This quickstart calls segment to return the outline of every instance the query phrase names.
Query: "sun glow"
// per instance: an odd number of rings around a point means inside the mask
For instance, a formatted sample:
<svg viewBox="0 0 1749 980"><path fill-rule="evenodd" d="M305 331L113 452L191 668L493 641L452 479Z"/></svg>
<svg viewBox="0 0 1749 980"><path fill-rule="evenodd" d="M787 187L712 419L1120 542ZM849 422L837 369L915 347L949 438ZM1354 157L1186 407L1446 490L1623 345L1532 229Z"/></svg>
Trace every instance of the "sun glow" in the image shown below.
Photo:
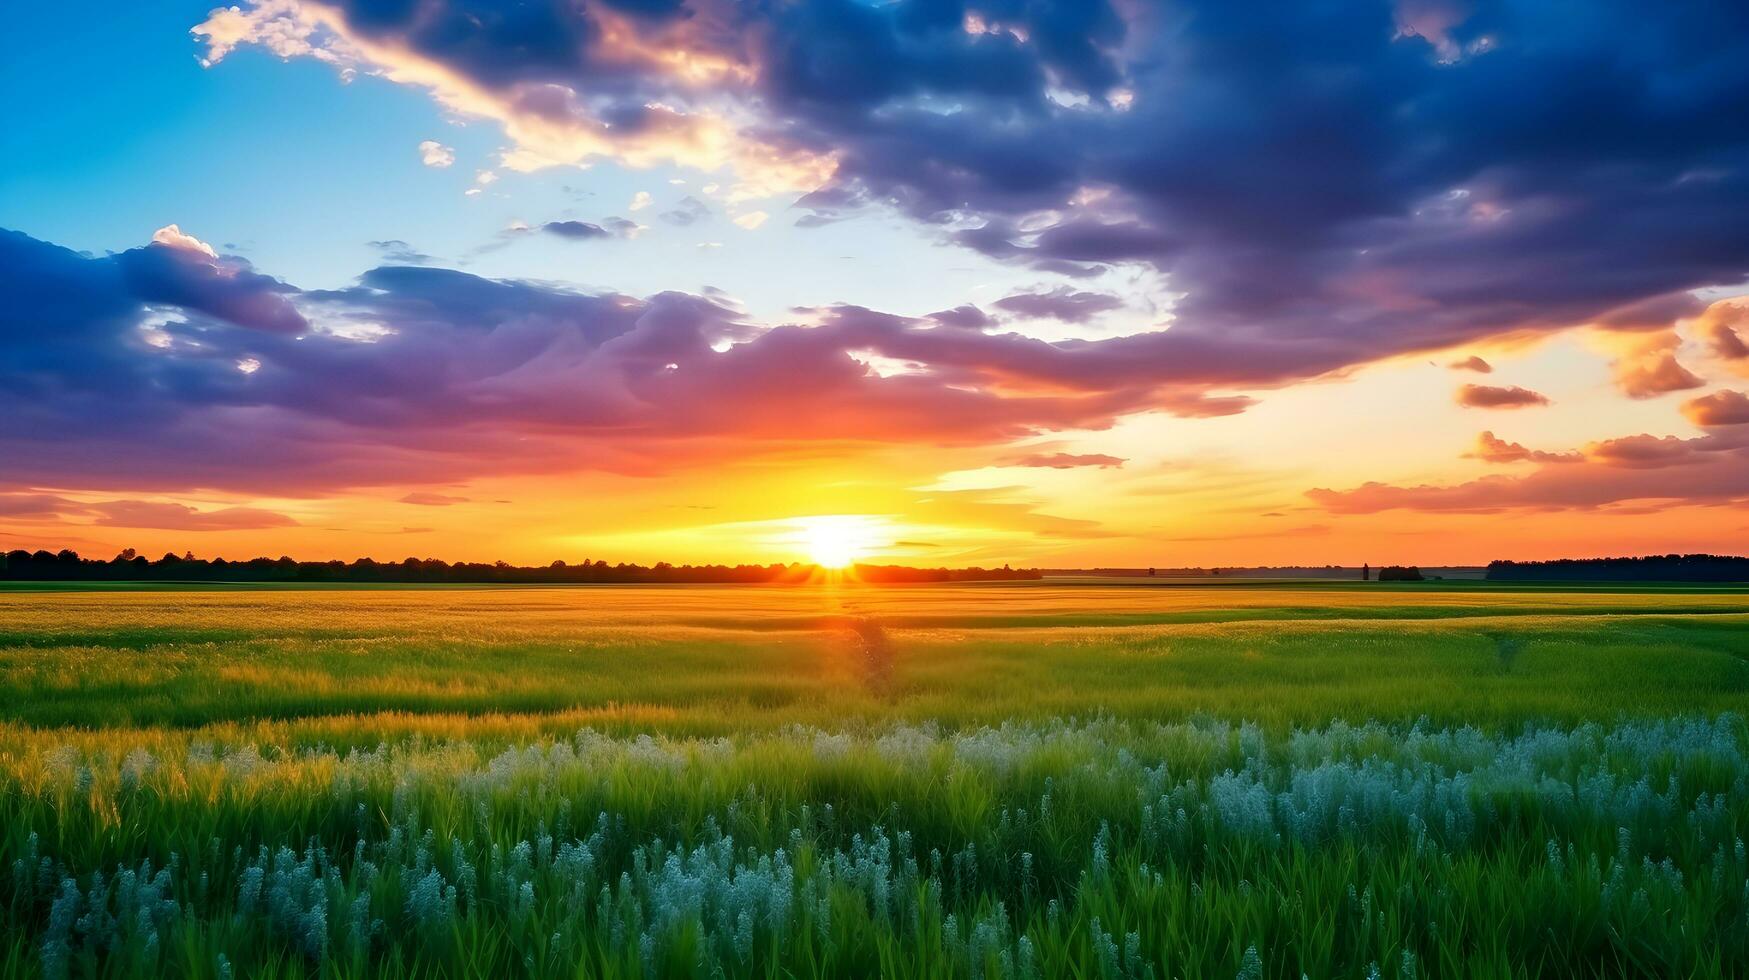
<svg viewBox="0 0 1749 980"><path fill-rule="evenodd" d="M863 558L880 543L874 539L874 522L865 517L848 515L835 515L799 519L795 522L802 533L809 560L826 569L843 569Z"/></svg>

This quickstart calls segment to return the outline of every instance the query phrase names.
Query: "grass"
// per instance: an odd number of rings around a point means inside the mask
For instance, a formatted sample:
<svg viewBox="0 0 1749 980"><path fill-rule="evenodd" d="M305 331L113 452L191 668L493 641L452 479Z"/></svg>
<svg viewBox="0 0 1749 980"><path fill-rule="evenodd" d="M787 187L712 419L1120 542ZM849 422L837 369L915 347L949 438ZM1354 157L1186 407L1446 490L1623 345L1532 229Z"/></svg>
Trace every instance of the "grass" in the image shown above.
<svg viewBox="0 0 1749 980"><path fill-rule="evenodd" d="M1727 589L1549 589L1448 582L1394 589L1341 584L1117 585L1052 582L869 589L676 587L312 590L0 590L0 976L759 976L1078 977L1737 976L1749 971L1749 728L1749 593Z"/></svg>

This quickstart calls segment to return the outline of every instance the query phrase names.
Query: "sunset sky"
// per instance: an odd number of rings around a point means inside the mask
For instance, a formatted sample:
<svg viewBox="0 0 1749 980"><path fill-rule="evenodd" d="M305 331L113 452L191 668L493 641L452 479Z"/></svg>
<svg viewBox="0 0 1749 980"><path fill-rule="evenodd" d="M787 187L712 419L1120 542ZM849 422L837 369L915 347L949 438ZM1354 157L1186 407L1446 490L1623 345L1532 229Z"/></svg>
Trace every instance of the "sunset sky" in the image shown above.
<svg viewBox="0 0 1749 980"><path fill-rule="evenodd" d="M262 0L231 8L167 0L74 17L57 4L13 5L0 88L0 546L246 557L768 562L803 558L821 517L850 537L864 560L931 565L1449 564L1586 555L1749 549L1749 3L1632 2L1156 3L1145 0L994 0L988 3L736 0Z"/></svg>

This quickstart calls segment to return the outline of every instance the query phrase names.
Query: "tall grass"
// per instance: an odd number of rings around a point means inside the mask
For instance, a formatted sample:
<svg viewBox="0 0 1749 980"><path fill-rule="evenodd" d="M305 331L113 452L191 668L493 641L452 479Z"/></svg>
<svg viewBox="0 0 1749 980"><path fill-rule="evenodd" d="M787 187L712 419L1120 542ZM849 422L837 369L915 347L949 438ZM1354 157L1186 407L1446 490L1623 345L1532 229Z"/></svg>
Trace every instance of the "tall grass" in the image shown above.
<svg viewBox="0 0 1749 980"><path fill-rule="evenodd" d="M828 596L761 590L631 590L620 592L11 595L0 606L0 977L465 977L550 976L1285 978L1736 976L1749 974L1749 729L1739 718L1749 684L1741 598L1535 594L1498 603L1456 593L1438 615L1405 617L1379 596L1244 590L1227 611L1205 597L1150 598L1119 589L1079 612L1054 591L943 589ZM1174 616L1180 621L1076 626L1084 618ZM1435 592L1392 602L1444 603Z"/></svg>
<svg viewBox="0 0 1749 980"><path fill-rule="evenodd" d="M905 725L861 736L813 729L731 739L610 738L591 731L504 749L414 740L369 751L271 751L174 733L92 735L64 743L49 733L10 733L1 756L1 974L505 976L509 975L866 976L1504 976L1735 975L1749 968L1749 867L1741 838L1749 812L1749 734L1736 718L1529 729L1507 737L1472 729L1343 724L1280 734L1223 722L1058 721L951 732Z"/></svg>

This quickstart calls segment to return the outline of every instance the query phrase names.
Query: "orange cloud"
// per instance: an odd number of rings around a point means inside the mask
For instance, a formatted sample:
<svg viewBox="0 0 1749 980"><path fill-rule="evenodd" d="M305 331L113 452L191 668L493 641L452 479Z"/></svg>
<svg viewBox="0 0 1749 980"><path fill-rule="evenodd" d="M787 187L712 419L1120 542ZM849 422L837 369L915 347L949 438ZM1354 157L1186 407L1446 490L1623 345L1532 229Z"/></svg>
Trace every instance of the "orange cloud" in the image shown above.
<svg viewBox="0 0 1749 980"><path fill-rule="evenodd" d="M1624 354L1612 364L1615 382L1625 395L1635 399L1645 399L1676 391L1689 390L1704 386L1705 382L1678 362L1675 355L1682 339L1673 331L1667 330L1635 341Z"/></svg>
<svg viewBox="0 0 1749 980"><path fill-rule="evenodd" d="M1749 424L1749 396L1742 392L1727 390L1717 392L1685 402L1681 408L1683 415L1696 425L1707 427L1744 424Z"/></svg>
<svg viewBox="0 0 1749 980"><path fill-rule="evenodd" d="M1484 431L1478 435L1476 447L1471 451L1464 454L1464 458L1472 458L1491 463L1535 462L1554 463L1575 462L1584 459L1582 454L1575 452L1560 453L1529 449L1520 444L1499 438L1491 431Z"/></svg>
<svg viewBox="0 0 1749 980"><path fill-rule="evenodd" d="M1695 324L1695 333L1708 344L1713 354L1721 359L1735 361L1749 359L1749 345L1737 331L1741 329L1749 329L1749 304L1740 299L1718 301L1708 308Z"/></svg>
<svg viewBox="0 0 1749 980"><path fill-rule="evenodd" d="M1072 454L1059 452L1051 454L1029 454L1012 459L1003 464L1008 466L1063 469L1082 467L1119 468L1125 463L1126 459L1106 454Z"/></svg>
<svg viewBox="0 0 1749 980"><path fill-rule="evenodd" d="M1496 386L1464 384L1456 392L1456 402L1463 407L1493 409L1512 409L1550 404L1550 399L1540 393L1517 386Z"/></svg>

